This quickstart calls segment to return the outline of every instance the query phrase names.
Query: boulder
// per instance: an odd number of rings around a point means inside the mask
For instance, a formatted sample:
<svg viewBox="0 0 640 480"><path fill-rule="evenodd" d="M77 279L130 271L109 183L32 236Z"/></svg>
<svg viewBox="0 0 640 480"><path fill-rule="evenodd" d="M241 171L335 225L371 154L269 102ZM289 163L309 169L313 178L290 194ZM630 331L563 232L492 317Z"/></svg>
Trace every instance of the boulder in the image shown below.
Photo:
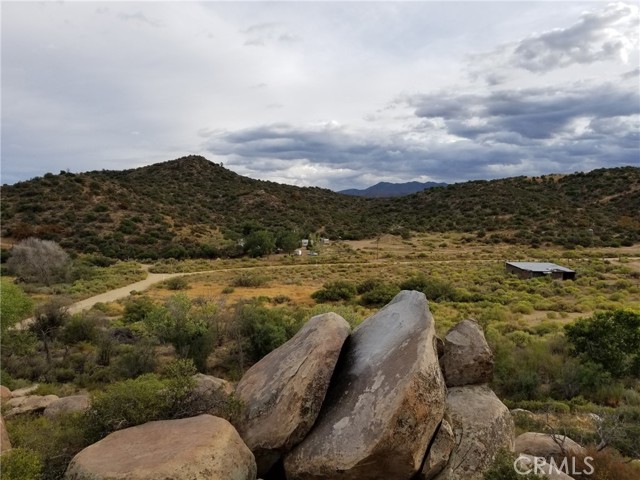
<svg viewBox="0 0 640 480"><path fill-rule="evenodd" d="M420 476L420 480L431 480L444 469L448 462L451 453L455 445L455 436L451 426L447 420L443 419L440 427L436 435L432 445L426 457Z"/></svg>
<svg viewBox="0 0 640 480"><path fill-rule="evenodd" d="M542 457L548 460L553 458L560 463L566 456L582 455L586 454L586 450L580 445L568 437L561 435L556 435L533 432L527 432L518 436L515 441L515 452L519 454L527 454L536 457Z"/></svg>
<svg viewBox="0 0 640 480"><path fill-rule="evenodd" d="M59 397L55 395L47 395L43 396L35 395L16 397L11 399L6 402L6 405L11 408L6 414L6 417L9 418L18 415L32 413L40 413L46 409L51 403L59 399Z"/></svg>
<svg viewBox="0 0 640 480"><path fill-rule="evenodd" d="M65 397L53 401L44 409L44 416L50 418L54 418L64 413L81 413L87 411L90 407L90 396L85 394L86 395L77 395Z"/></svg>
<svg viewBox="0 0 640 480"><path fill-rule="evenodd" d="M514 450L515 427L510 413L508 409L487 385L471 385L462 387L453 387L449 389L447 396L447 415L450 417L456 440L456 445L445 468L435 479L439 480L481 480L485 472L491 465L499 449Z"/></svg>
<svg viewBox="0 0 640 480"><path fill-rule="evenodd" d="M12 392L7 387L0 385L0 401L4 403L6 401L12 398Z"/></svg>
<svg viewBox="0 0 640 480"><path fill-rule="evenodd" d="M248 370L237 386L237 394L244 406L239 429L242 438L255 455L259 474L265 474L281 456L289 451L305 437L315 422L323 402L343 345L350 332L350 325L336 313L326 313L310 319L293 338L266 356Z"/></svg>
<svg viewBox="0 0 640 480"><path fill-rule="evenodd" d="M73 458L65 474L65 480L158 480L162 479L183 480L205 479L210 480L256 480L256 467L254 457L231 424L223 419L209 415L176 420L156 421L114 432L98 442L84 449Z"/></svg>
<svg viewBox="0 0 640 480"><path fill-rule="evenodd" d="M444 353L441 360L444 376L448 387L487 383L491 381L493 376L494 357L481 328L475 320L463 320L450 329L444 339Z"/></svg>
<svg viewBox="0 0 640 480"><path fill-rule="evenodd" d="M318 480L339 478L343 480L369 480L408 479L419 472L428 444L444 415L445 387L436 352L434 323L424 294L414 291L402 291L386 306L357 327L347 342L323 407L315 426L301 444L285 457L284 465L288 480Z"/></svg>
<svg viewBox="0 0 640 480"><path fill-rule="evenodd" d="M227 395L233 394L234 388L232 384L226 380L212 376L199 373L191 377L195 380L195 385L193 392L199 395L205 395L215 393L223 393Z"/></svg>
<svg viewBox="0 0 640 480"><path fill-rule="evenodd" d="M517 459L517 470L523 474L527 472L547 478L551 480L574 480L574 478L557 468L555 468L540 457L537 458L531 455L524 454L520 454ZM567 465L571 466L573 464L570 463Z"/></svg>
<svg viewBox="0 0 640 480"><path fill-rule="evenodd" d="M11 445L7 430L5 426L3 417L0 414L0 454L11 449Z"/></svg>
<svg viewBox="0 0 640 480"><path fill-rule="evenodd" d="M31 394L39 388L39 384L37 384L19 389L12 391L12 397L14 398L27 396Z"/></svg>

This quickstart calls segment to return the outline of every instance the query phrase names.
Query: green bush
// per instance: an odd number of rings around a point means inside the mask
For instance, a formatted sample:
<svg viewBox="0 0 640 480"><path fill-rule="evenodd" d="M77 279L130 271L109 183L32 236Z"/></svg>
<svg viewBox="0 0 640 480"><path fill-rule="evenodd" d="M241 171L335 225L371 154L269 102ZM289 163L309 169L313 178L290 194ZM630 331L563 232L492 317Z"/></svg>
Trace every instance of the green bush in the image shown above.
<svg viewBox="0 0 640 480"><path fill-rule="evenodd" d="M33 308L33 301L25 294L21 288L5 278L0 279L0 280L0 313L0 337L4 338L6 331L19 321L29 316Z"/></svg>
<svg viewBox="0 0 640 480"><path fill-rule="evenodd" d="M361 304L369 306L383 306L389 303L401 290L395 285L382 283L378 285L362 294L361 299Z"/></svg>
<svg viewBox="0 0 640 480"><path fill-rule="evenodd" d="M174 277L169 279L164 282L165 287L170 290L184 290L189 288L188 281L183 277Z"/></svg>
<svg viewBox="0 0 640 480"><path fill-rule="evenodd" d="M516 454L501 449L497 454L490 468L486 470L483 476L484 480L544 480L545 477L532 474L524 475L519 474L514 467L514 461L518 458Z"/></svg>
<svg viewBox="0 0 640 480"><path fill-rule="evenodd" d="M95 315L85 312L72 316L65 324L61 332L60 337L61 341L68 345L74 345L81 342L95 342L98 336L97 319Z"/></svg>
<svg viewBox="0 0 640 480"><path fill-rule="evenodd" d="M146 373L151 373L157 368L157 361L153 345L148 342L144 341L140 343L132 345L124 345L120 348L124 351L116 359L113 366L113 370L119 377L127 379L134 378Z"/></svg>
<svg viewBox="0 0 640 480"><path fill-rule="evenodd" d="M248 339L249 345L249 355L253 361L258 361L270 352L284 343L294 335L299 328L299 322L284 308L270 309L254 304L250 304L242 307L240 314L241 333Z"/></svg>
<svg viewBox="0 0 640 480"><path fill-rule="evenodd" d="M38 480L57 480L62 479L68 464L74 455L91 443L86 434L87 426L84 415L78 414L64 414L52 420L46 417L22 416L6 420L6 426L14 448L24 448L36 453L42 465L42 472ZM2 460L3 474L5 469L4 454Z"/></svg>
<svg viewBox="0 0 640 480"><path fill-rule="evenodd" d="M457 301L459 296L455 288L446 281L431 277L429 278L422 274L419 274L408 279L400 284L400 289L405 290L415 290L420 291L425 294L428 300L437 302L444 301Z"/></svg>
<svg viewBox="0 0 640 480"><path fill-rule="evenodd" d="M266 276L253 273L242 273L232 281L232 287L250 287L254 288L266 285L270 279Z"/></svg>
<svg viewBox="0 0 640 480"><path fill-rule="evenodd" d="M31 450L23 448L14 448L3 454L1 460L2 464L0 470L0 480L39 480L42 469L42 464L37 453Z"/></svg>
<svg viewBox="0 0 640 480"><path fill-rule="evenodd" d="M337 281L325 283L321 289L313 293L312 298L318 302L322 302L346 300L351 300L356 296L357 292L356 286L351 282L340 280Z"/></svg>
<svg viewBox="0 0 640 480"><path fill-rule="evenodd" d="M124 310L123 319L124 323L133 323L145 320L154 309L156 304L148 297L142 296L140 297L134 298L126 302Z"/></svg>

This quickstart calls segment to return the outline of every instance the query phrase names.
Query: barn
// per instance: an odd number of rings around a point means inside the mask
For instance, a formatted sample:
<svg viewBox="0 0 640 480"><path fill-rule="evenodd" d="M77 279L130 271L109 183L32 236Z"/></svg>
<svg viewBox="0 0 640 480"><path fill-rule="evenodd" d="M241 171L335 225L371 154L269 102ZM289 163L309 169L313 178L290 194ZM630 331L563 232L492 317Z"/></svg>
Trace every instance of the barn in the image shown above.
<svg viewBox="0 0 640 480"><path fill-rule="evenodd" d="M568 280L574 280L576 277L576 271L558 265L554 263L542 262L506 262L506 268L507 272L515 274L521 278L526 279L544 276L550 276L555 279Z"/></svg>

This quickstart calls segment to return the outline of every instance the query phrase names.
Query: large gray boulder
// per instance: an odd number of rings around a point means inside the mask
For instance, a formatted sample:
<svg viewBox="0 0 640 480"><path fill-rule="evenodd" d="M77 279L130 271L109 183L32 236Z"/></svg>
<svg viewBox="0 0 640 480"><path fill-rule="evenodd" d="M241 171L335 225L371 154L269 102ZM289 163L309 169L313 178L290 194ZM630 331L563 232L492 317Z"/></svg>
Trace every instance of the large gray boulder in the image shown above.
<svg viewBox="0 0 640 480"><path fill-rule="evenodd" d="M52 402L59 400L59 397L55 395L47 395L43 396L37 395L14 397L6 402L6 406L11 409L4 415L8 418L18 415L36 413L42 413Z"/></svg>
<svg viewBox="0 0 640 480"><path fill-rule="evenodd" d="M409 479L419 471L429 443L444 414L445 387L436 352L434 323L424 294L414 291L402 291L385 307L356 328L346 346L318 420L311 432L285 459L284 465L288 480L325 480L339 478L343 480L368 480Z"/></svg>
<svg viewBox="0 0 640 480"><path fill-rule="evenodd" d="M486 383L491 381L493 376L494 358L491 350L478 323L473 320L463 320L449 330L444 339L444 353L441 359L441 363L447 387Z"/></svg>
<svg viewBox="0 0 640 480"><path fill-rule="evenodd" d="M447 395L447 414L451 420L456 440L456 445L445 468L435 479L440 480L479 480L483 478L483 474L491 465L499 449L514 451L515 429L511 415L508 409L487 385L471 385L450 388Z"/></svg>
<svg viewBox="0 0 640 480"><path fill-rule="evenodd" d="M83 413L90 409L90 396L85 394L83 395L76 395L60 398L50 403L44 410L44 416L50 418L54 418L66 413Z"/></svg>
<svg viewBox="0 0 640 480"><path fill-rule="evenodd" d="M228 396L234 394L234 388L232 384L226 380L212 376L198 373L192 376L195 383L193 390L193 393L197 395L212 395L223 394Z"/></svg>
<svg viewBox="0 0 640 480"><path fill-rule="evenodd" d="M156 421L114 432L98 442L86 448L76 455L69 465L64 478L68 480L212 480L256 480L256 467L254 457L231 424L223 419L209 415L176 420Z"/></svg>
<svg viewBox="0 0 640 480"><path fill-rule="evenodd" d="M244 406L239 429L242 438L255 455L260 475L265 474L281 456L289 451L303 439L311 429L319 413L343 345L350 332L350 325L341 317L333 313L326 313L310 319L293 338L266 356L248 370L237 386L237 394Z"/></svg>
<svg viewBox="0 0 640 480"><path fill-rule="evenodd" d="M515 440L515 452L521 454L526 454L537 457L542 457L548 460L553 458L560 463L566 456L578 456L586 454L586 450L580 445L567 436L532 432L527 432L518 436Z"/></svg>

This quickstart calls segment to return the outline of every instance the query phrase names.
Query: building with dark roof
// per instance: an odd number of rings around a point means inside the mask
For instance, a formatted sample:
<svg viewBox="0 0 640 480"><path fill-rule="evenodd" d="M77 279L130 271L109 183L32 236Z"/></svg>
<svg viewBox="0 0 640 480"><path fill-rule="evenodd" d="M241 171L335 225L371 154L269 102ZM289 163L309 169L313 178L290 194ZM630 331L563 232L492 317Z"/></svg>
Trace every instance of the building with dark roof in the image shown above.
<svg viewBox="0 0 640 480"><path fill-rule="evenodd" d="M506 262L506 268L507 272L515 274L524 279L546 276L550 276L555 279L570 280L574 280L576 277L576 271L565 267L560 266L554 263L542 262Z"/></svg>

